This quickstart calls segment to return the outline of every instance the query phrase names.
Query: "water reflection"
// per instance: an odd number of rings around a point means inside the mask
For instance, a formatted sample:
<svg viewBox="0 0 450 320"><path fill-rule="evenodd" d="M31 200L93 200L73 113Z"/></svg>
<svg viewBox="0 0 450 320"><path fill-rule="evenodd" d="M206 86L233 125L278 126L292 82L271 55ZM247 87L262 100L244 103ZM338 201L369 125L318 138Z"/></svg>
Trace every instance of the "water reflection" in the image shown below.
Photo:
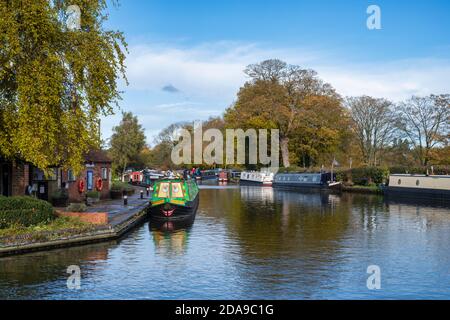
<svg viewBox="0 0 450 320"><path fill-rule="evenodd" d="M250 186L222 186L204 184L201 188L200 203L195 220L165 223L152 221L138 228L117 242L44 252L0 259L0 298L42 298L101 299L108 298L127 299L138 298L161 299L306 299L312 298L329 299L353 298L360 299L389 298L450 298L450 276L449 272L450 258L450 207L434 203L392 200L375 195L302 192ZM82 290L76 292L68 291L66 287L68 265L79 265L82 271ZM366 288L367 266L374 264L380 266L382 273L382 290L372 291ZM153 286L162 282L165 286Z"/></svg>
<svg viewBox="0 0 450 320"><path fill-rule="evenodd" d="M177 254L181 254L185 251L188 244L188 239L190 231L195 220L195 215L186 219L173 221L150 220L149 225L149 229L152 235L157 252L164 254L169 254L173 253Z"/></svg>
<svg viewBox="0 0 450 320"><path fill-rule="evenodd" d="M86 246L82 246L64 249L0 258L0 299L5 299L14 298L18 299L25 298L31 298L36 299L44 296L50 292L56 292L66 287L67 271L68 266L73 265L81 266L84 271L93 270L97 268L101 268L107 261L109 257L109 250L118 244L114 241L110 242Z"/></svg>

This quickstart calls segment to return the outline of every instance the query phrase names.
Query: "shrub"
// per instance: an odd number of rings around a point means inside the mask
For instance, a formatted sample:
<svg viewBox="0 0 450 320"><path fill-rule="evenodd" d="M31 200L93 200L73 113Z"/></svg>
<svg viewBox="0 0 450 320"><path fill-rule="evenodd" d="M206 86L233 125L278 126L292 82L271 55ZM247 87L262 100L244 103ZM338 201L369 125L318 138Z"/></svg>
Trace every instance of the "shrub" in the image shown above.
<svg viewBox="0 0 450 320"><path fill-rule="evenodd" d="M134 190L134 188L132 186L125 182L117 181L112 182L111 191L118 192L122 192L124 191L129 192Z"/></svg>
<svg viewBox="0 0 450 320"><path fill-rule="evenodd" d="M64 190L58 190L53 193L52 192L51 198L52 200L56 200L67 199L68 197L68 195L66 191Z"/></svg>
<svg viewBox="0 0 450 320"><path fill-rule="evenodd" d="M339 181L347 183L347 182L351 182L351 174L350 170L346 170L338 169L335 173L336 177L336 181Z"/></svg>
<svg viewBox="0 0 450 320"><path fill-rule="evenodd" d="M87 210L87 206L85 204L81 203L72 203L65 209L69 212L85 212Z"/></svg>
<svg viewBox="0 0 450 320"><path fill-rule="evenodd" d="M68 197L66 190L59 190L52 193L52 195L50 197L50 201L54 207L63 207L67 205Z"/></svg>
<svg viewBox="0 0 450 320"><path fill-rule="evenodd" d="M50 203L32 197L24 196L18 197L0 197L0 228L7 228L15 225L26 226L24 227L50 222L56 218L53 208Z"/></svg>
<svg viewBox="0 0 450 320"><path fill-rule="evenodd" d="M97 191L88 191L86 194L87 197L90 198L100 198L100 193Z"/></svg>
<svg viewBox="0 0 450 320"><path fill-rule="evenodd" d="M359 168L354 168L347 170L340 170L336 172L337 180L347 183L352 183L357 185L366 186L383 183L387 180L389 175L389 171L387 168L377 167L363 167Z"/></svg>

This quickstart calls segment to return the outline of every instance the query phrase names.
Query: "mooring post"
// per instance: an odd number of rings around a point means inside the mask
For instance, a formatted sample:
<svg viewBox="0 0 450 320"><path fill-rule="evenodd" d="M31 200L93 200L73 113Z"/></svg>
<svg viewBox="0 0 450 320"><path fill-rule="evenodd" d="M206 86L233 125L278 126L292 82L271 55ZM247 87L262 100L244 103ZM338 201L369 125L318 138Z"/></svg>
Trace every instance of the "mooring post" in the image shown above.
<svg viewBox="0 0 450 320"><path fill-rule="evenodd" d="M128 204L128 196L125 194L123 197L123 201L125 206L129 205Z"/></svg>
<svg viewBox="0 0 450 320"><path fill-rule="evenodd" d="M143 199L143 190L141 190L140 193L140 198Z"/></svg>
<svg viewBox="0 0 450 320"><path fill-rule="evenodd" d="M146 190L147 198L149 195L149 187L147 187Z"/></svg>

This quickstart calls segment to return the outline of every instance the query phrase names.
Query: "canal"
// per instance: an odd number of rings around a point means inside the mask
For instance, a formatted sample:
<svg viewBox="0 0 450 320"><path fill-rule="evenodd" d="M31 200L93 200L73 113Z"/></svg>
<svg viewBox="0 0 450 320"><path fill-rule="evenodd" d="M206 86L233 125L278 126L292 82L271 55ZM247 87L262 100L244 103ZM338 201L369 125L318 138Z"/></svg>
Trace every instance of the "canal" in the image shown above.
<svg viewBox="0 0 450 320"><path fill-rule="evenodd" d="M118 241L4 258L0 258L0 299L347 299L413 299L450 299L450 208L436 203L392 202L375 195L304 193L257 187L236 187L202 186L200 204L195 221L182 224L156 225L146 222ZM72 265L79 266L81 273L80 290L69 290L67 286L67 268ZM381 285L380 290L369 290L367 286L367 268L372 265L379 266Z"/></svg>

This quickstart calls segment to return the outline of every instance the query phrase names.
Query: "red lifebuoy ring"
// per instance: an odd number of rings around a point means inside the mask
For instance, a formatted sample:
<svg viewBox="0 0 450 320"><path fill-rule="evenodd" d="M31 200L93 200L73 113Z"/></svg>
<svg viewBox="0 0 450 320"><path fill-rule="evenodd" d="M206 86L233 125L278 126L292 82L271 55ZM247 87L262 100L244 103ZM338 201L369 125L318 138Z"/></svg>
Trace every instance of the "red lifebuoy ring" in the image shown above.
<svg viewBox="0 0 450 320"><path fill-rule="evenodd" d="M103 187L103 180L100 178L99 177L96 183L96 187L98 191L101 191Z"/></svg>
<svg viewBox="0 0 450 320"><path fill-rule="evenodd" d="M79 193L83 193L85 189L85 185L84 180L79 180L78 183L78 189Z"/></svg>

